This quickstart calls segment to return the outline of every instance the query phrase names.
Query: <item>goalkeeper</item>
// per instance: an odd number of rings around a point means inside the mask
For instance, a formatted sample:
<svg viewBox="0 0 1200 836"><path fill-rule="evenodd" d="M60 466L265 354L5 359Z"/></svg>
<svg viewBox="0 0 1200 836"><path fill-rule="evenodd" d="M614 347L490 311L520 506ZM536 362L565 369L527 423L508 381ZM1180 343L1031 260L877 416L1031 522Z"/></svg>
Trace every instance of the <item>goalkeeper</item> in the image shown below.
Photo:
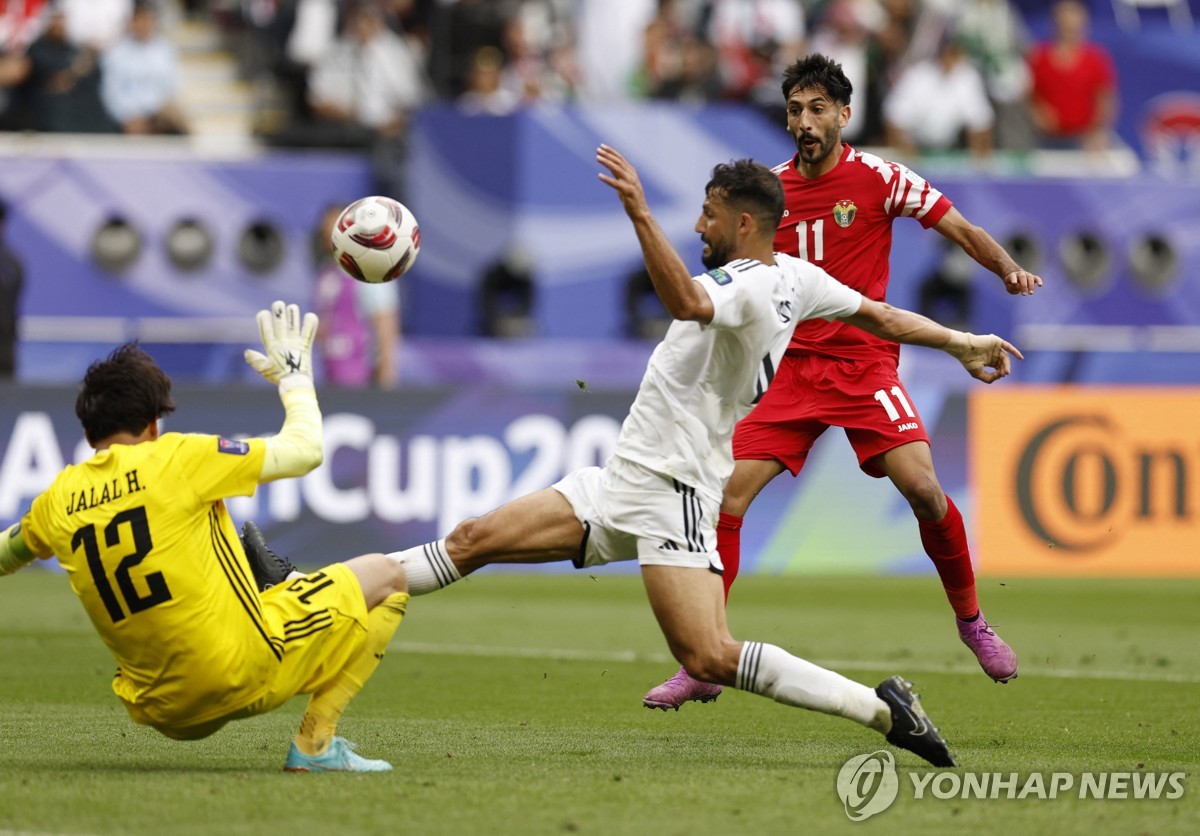
<svg viewBox="0 0 1200 836"><path fill-rule="evenodd" d="M377 553L292 578L260 594L223 498L253 494L258 484L308 473L322 463L322 420L313 385L311 352L319 320L311 312L302 319L298 307L277 302L256 316L265 352L246 350L246 362L277 386L286 412L281 431L272 437L237 440L210 435L160 432L158 420L174 411L170 379L136 343L127 343L87 369L76 402L76 413L95 454L82 464L67 466L0 540L0 573L8 575L37 558L58 557L96 630L119 664L112 687L134 720L177 740L194 740L213 734L230 721L268 712L299 693L312 695L284 766L291 771L383 771L391 768L386 761L364 759L335 731L341 714L375 669L406 609L408 594L403 566Z"/></svg>

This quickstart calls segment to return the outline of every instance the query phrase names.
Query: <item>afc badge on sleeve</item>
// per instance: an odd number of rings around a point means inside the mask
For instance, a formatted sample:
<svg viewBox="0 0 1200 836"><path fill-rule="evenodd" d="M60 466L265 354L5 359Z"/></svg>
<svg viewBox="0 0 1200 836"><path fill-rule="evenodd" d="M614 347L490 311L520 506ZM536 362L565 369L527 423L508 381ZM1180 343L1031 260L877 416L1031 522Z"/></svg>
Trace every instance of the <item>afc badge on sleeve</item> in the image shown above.
<svg viewBox="0 0 1200 836"><path fill-rule="evenodd" d="M240 440L232 439L224 437L218 437L218 451L222 453L237 455L246 455L249 450L249 446L247 442Z"/></svg>

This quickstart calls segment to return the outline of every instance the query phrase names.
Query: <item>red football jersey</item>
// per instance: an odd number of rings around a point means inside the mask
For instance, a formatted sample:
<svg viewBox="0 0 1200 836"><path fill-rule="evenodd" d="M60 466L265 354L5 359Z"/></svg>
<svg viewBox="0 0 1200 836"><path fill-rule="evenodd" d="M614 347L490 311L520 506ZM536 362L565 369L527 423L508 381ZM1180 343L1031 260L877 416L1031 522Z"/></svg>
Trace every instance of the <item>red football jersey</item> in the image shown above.
<svg viewBox="0 0 1200 836"><path fill-rule="evenodd" d="M885 301L888 280L893 218L914 217L926 228L934 226L951 209L952 203L923 179L904 166L844 145L839 163L823 176L809 181L796 170L795 158L774 168L784 187L786 209L774 239L774 250L811 261L848 286L877 301ZM813 354L851 360L889 359L896 364L900 346L843 323L818 320L803 321L796 327L787 353Z"/></svg>

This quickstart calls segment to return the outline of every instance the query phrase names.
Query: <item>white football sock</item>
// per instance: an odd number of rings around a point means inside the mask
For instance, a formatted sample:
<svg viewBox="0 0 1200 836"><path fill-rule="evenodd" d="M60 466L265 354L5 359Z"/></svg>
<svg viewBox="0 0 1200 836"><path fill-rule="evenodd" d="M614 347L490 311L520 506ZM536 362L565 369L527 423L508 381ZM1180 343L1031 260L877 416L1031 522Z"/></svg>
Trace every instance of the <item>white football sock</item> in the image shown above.
<svg viewBox="0 0 1200 836"><path fill-rule="evenodd" d="M446 552L445 540L441 539L424 545L399 552L389 553L388 557L403 564L406 572L409 593L413 595L422 595L434 592L460 579L461 576Z"/></svg>
<svg viewBox="0 0 1200 836"><path fill-rule="evenodd" d="M774 645L746 641L741 651L735 687L768 697L781 703L845 717L876 730L885 731L891 728L890 710L873 689L792 655Z"/></svg>

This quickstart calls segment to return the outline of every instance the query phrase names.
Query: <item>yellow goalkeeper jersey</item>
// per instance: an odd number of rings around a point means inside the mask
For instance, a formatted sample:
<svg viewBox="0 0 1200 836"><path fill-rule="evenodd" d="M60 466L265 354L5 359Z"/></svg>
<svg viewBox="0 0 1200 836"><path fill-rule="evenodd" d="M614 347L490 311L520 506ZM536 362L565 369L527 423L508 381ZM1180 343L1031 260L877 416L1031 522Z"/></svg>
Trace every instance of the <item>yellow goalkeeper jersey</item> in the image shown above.
<svg viewBox="0 0 1200 836"><path fill-rule="evenodd" d="M223 501L224 497L254 494L263 467L265 440L234 440L212 435L165 433L155 440L131 445L114 445L81 464L66 467L47 490L36 498L21 525L25 541L39 557L57 556L94 625L120 666L112 686L117 695L159 723L200 723L223 716L259 698L270 686L283 651L267 638L259 597L234 525Z"/></svg>

